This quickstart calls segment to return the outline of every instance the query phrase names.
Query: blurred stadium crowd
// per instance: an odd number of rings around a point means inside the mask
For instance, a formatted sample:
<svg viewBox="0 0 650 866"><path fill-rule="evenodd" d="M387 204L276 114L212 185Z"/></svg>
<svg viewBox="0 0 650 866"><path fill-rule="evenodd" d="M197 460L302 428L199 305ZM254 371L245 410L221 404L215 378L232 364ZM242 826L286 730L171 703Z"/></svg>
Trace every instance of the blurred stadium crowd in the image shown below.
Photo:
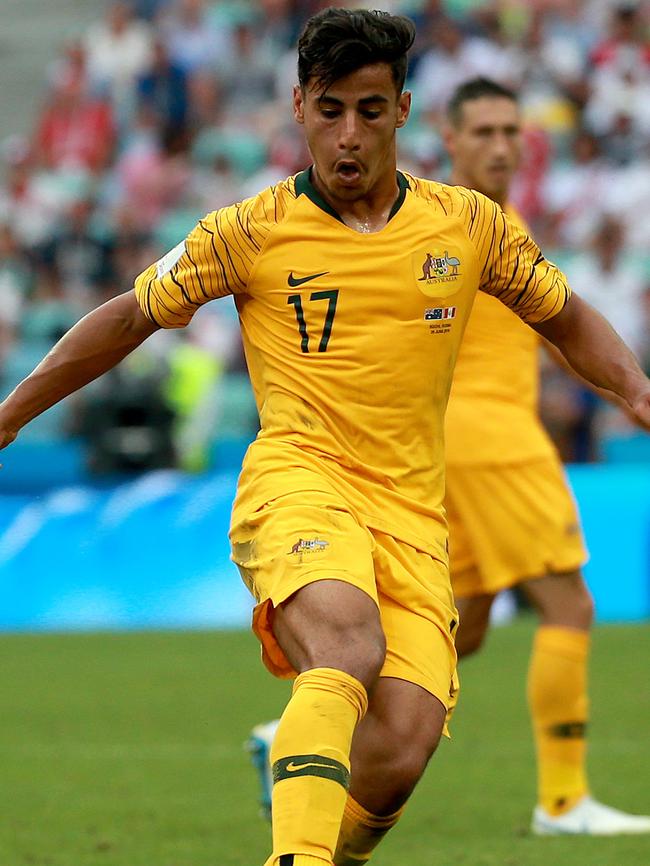
<svg viewBox="0 0 650 866"><path fill-rule="evenodd" d="M136 274L180 241L203 214L244 197L306 166L310 159L289 109L295 75L295 41L306 18L325 5L313 0L140 0L108 3L104 17L64 47L48 73L31 137L0 142L3 180L0 191L0 391L4 395L84 312L130 287ZM439 132L447 99L456 85L471 77L485 74L519 90L525 123L524 162L513 197L548 256L564 267L574 288L604 312L650 370L650 17L647 6L619 0L390 0L380 6L411 16L419 25L408 84L414 95L414 112L400 136L400 166L418 175L444 180L448 170ZM49 442L80 435L86 440L89 469L98 474L171 466L197 470L216 464L232 443L255 434L257 418L243 363L235 307L225 300L202 309L187 331L158 334L112 373L33 423L23 436ZM541 411L567 460L599 459L628 423L551 364L545 364Z"/></svg>

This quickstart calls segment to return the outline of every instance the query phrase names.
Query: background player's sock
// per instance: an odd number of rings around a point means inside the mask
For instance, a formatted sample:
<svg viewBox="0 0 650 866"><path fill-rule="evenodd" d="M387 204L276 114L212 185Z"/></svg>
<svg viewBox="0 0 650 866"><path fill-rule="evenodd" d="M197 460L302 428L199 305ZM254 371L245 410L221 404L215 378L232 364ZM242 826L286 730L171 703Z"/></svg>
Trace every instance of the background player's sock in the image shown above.
<svg viewBox="0 0 650 866"><path fill-rule="evenodd" d="M335 866L359 866L368 862L373 851L385 835L397 822L403 812L403 808L389 816L377 816L369 812L348 794L341 825L340 832L334 859Z"/></svg>
<svg viewBox="0 0 650 866"><path fill-rule="evenodd" d="M536 744L538 771L538 803L551 815L558 815L571 809L588 791L586 775L586 748L585 731L588 713L587 680L587 663L589 647L589 633L581 630L552 626L541 626L536 633L528 675L528 698Z"/></svg>
<svg viewBox="0 0 650 866"><path fill-rule="evenodd" d="M313 866L331 863L337 840L346 800L349 781L349 756L354 729L367 710L367 694L363 685L353 677L335 669L319 668L302 673L295 681L292 697L281 718L271 751L274 783L272 806L273 853L268 866L285 866L284 859L294 854L292 866Z"/></svg>

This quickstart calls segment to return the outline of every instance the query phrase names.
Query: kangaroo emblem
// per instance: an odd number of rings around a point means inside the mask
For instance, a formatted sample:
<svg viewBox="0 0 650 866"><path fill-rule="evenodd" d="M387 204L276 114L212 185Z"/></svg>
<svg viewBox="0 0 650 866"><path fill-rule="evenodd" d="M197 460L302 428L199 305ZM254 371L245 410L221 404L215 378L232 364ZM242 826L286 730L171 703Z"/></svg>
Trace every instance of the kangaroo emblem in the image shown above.
<svg viewBox="0 0 650 866"><path fill-rule="evenodd" d="M458 275L458 269L460 265L460 260L454 256L449 256L448 250L445 250L444 256L435 256L428 251L422 267L422 277L418 278L418 281L428 281L437 279L448 276L454 277Z"/></svg>
<svg viewBox="0 0 650 866"><path fill-rule="evenodd" d="M423 276L418 281L423 281L433 279L437 274L434 272L437 270L438 264L436 259L431 253L427 253L425 261L422 267Z"/></svg>

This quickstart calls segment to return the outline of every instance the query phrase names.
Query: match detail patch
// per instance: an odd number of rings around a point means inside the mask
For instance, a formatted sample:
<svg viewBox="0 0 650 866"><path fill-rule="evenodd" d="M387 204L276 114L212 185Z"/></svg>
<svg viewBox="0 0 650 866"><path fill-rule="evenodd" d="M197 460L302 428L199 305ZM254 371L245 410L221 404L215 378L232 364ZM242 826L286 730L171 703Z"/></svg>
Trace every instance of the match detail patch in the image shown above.
<svg viewBox="0 0 650 866"><path fill-rule="evenodd" d="M427 308L424 312L424 319L429 321L449 319L455 318L457 309L454 305L449 307Z"/></svg>

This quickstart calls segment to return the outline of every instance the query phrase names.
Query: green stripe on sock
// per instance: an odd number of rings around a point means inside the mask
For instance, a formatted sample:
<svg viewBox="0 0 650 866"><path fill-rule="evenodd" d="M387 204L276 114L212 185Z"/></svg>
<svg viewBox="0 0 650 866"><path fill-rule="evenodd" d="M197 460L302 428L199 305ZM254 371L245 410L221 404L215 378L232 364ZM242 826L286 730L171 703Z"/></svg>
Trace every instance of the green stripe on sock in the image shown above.
<svg viewBox="0 0 650 866"><path fill-rule="evenodd" d="M281 758L273 764L273 780L275 784L282 780L302 776L315 776L329 779L340 784L347 790L349 786L350 773L342 763L325 756L315 754L297 755Z"/></svg>
<svg viewBox="0 0 650 866"><path fill-rule="evenodd" d="M585 737L586 729L586 722L569 722L565 723L560 723L549 727L548 732L550 736L561 739L581 739Z"/></svg>

